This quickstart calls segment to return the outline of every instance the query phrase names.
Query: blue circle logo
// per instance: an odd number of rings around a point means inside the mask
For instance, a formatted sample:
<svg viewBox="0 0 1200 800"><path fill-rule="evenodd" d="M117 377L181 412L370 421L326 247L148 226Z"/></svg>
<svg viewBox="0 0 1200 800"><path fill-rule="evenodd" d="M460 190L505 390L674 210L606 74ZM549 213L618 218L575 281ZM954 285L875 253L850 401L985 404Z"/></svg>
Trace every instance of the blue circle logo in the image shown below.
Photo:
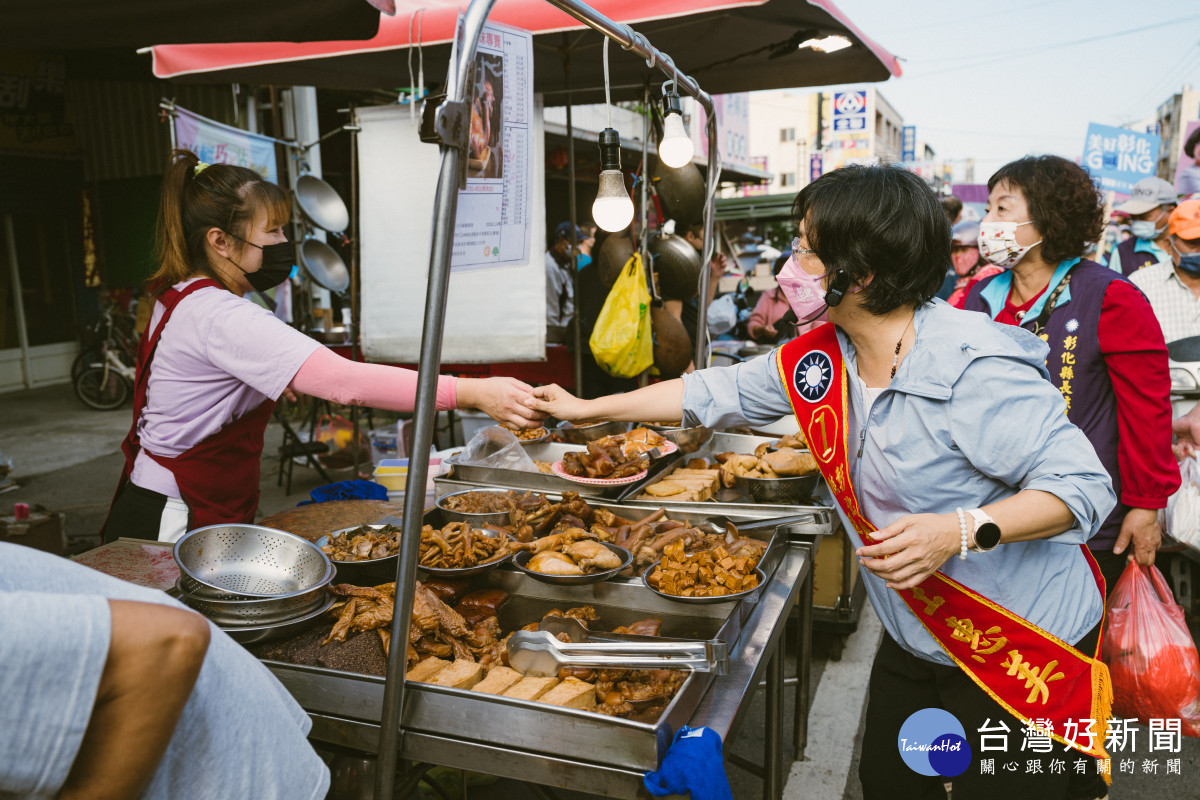
<svg viewBox="0 0 1200 800"><path fill-rule="evenodd" d="M972 751L965 737L965 731L958 719L944 709L926 708L913 713L902 725L898 737L898 750L905 764L916 773L929 776L955 777L966 771L971 763Z"/></svg>
<svg viewBox="0 0 1200 800"><path fill-rule="evenodd" d="M798 393L808 402L815 403L821 400L827 393L832 383L833 369L831 360L823 351L814 350L807 353L798 361L793 374L793 383Z"/></svg>

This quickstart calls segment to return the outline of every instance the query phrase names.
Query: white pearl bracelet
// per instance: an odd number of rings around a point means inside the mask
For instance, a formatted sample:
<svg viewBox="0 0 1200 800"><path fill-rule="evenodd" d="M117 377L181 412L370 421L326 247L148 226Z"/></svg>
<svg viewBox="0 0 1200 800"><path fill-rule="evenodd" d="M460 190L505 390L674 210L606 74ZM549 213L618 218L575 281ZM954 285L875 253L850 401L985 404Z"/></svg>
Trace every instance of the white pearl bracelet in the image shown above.
<svg viewBox="0 0 1200 800"><path fill-rule="evenodd" d="M961 540L960 551L958 557L961 560L966 560L969 546L967 524L964 510L960 506L956 510L960 528Z"/></svg>

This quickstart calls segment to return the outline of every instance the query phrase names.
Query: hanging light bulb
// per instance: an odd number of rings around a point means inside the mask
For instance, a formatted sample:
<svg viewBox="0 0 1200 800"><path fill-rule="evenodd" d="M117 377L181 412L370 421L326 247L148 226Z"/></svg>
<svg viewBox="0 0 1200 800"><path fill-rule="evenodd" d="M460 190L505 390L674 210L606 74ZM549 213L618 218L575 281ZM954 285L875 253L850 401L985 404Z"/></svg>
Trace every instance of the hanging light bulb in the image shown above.
<svg viewBox="0 0 1200 800"><path fill-rule="evenodd" d="M658 151L661 161L668 167L679 168L689 164L694 154L694 145L683 125L682 110L679 96L675 90L675 81L668 81L663 84L662 90L663 94L662 103L664 117L663 126L663 134Z"/></svg>
<svg viewBox="0 0 1200 800"><path fill-rule="evenodd" d="M623 230L631 224L634 214L634 205L627 192L620 161L620 141L618 132L611 128L606 128L599 135L599 143L601 167L598 192L592 207L593 221L602 229L609 232L615 232Z"/></svg>

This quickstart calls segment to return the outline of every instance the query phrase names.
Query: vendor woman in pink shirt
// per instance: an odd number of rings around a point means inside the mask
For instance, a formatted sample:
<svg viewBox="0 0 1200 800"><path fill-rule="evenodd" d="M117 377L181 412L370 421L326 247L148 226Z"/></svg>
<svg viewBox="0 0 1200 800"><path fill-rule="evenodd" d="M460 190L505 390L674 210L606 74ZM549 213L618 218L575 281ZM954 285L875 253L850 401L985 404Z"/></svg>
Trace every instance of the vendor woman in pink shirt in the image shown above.
<svg viewBox="0 0 1200 800"><path fill-rule="evenodd" d="M353 362L338 356L243 297L250 290L267 290L283 282L292 270L293 249L282 231L292 209L285 191L248 169L224 164L204 165L191 151L175 150L165 173L158 224L159 265L148 284L157 302L139 348L132 428L123 444L126 461L104 531L105 540L121 536L174 541L188 530L212 524L253 522L258 503L260 464L265 427L278 398L287 389L340 403L398 411L413 411L418 374L402 368ZM441 375L437 393L437 409L476 408L509 425L526 426L540 417L522 403L532 388L512 378L462 379Z"/></svg>

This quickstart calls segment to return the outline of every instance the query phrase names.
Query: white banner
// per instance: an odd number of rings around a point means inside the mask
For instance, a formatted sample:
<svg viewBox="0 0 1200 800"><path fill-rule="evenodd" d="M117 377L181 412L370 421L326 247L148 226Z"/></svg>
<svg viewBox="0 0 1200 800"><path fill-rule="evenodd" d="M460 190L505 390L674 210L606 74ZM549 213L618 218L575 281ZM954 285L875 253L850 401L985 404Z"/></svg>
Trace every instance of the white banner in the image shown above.
<svg viewBox="0 0 1200 800"><path fill-rule="evenodd" d="M358 108L359 148L362 325L361 332L364 353L370 361L415 364L419 359L431 245L431 224L440 162L439 148L419 140L418 123L407 108L392 105ZM455 270L451 273L443 343L442 363L485 363L541 360L545 358L545 286L544 130L540 96L535 96L530 125L531 159L524 217L529 221L531 241L539 243L521 263L486 269ZM462 221L464 210L460 203L457 217Z"/></svg>
<svg viewBox="0 0 1200 800"><path fill-rule="evenodd" d="M191 150L203 162L211 164L220 163L236 165L251 169L263 176L266 181L279 184L276 164L275 143L272 139L217 122L176 106L174 110L175 142L177 147Z"/></svg>

